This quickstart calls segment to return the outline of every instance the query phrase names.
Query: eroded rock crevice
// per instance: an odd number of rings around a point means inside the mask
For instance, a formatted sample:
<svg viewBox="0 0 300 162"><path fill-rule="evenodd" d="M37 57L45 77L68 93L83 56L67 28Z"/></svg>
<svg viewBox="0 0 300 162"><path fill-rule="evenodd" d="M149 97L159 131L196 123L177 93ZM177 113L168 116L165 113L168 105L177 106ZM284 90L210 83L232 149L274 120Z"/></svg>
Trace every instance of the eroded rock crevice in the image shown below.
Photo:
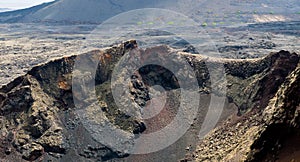
<svg viewBox="0 0 300 162"><path fill-rule="evenodd" d="M293 159L298 159L294 151L287 153L287 148L296 148L285 143L291 142L290 137L296 136L299 125L299 112L298 108L300 103L298 98L299 90L299 56L296 54L291 54L285 51L278 52L265 57L271 59L270 63L271 67L265 69L261 78L257 79L256 87L249 84L248 88L253 88L251 92L255 91L254 96L250 95L249 100L242 99L252 105L246 113L240 113L240 118L234 115L204 138L193 155L189 156L186 160L205 161L212 161L216 160L227 161L269 161Z"/></svg>
<svg viewBox="0 0 300 162"><path fill-rule="evenodd" d="M17 78L12 82L0 89L0 137L3 142L0 145L0 157L7 159L19 159L27 160L56 159L67 160L73 157L77 157L79 161L90 160L98 160L102 161L127 157L128 155L97 141L91 134L76 113L77 108L74 103L80 103L80 107L88 107L84 117L92 122L99 124L109 122L121 129L128 138L140 134L158 130L172 121L178 111L180 86L189 87L184 90L194 90L205 95L210 94L227 97L229 102L237 106L239 110L232 110L237 112L203 139L194 154L186 160L208 161L215 160L227 161L234 160L250 161L265 158L261 155L272 150L281 150L277 146L299 127L299 77L299 55L285 51L270 54L264 58L247 60L234 60L211 58L177 51L166 46L161 46L144 49L138 49L136 41L129 41L118 45L101 50L97 50L84 54L57 59L33 68L24 76ZM166 104L156 120L166 117L159 125L151 120L145 120L141 118L143 110L152 100L150 93L161 95L165 93ZM128 83L129 93L122 105L129 109L122 112L115 103L111 88ZM188 63L194 71L198 86L179 85L179 78L183 76L192 76L178 66L181 62L176 62L179 57ZM151 64L137 69L128 78L124 77L131 72L127 69L135 66L137 62L148 63L155 62L156 57L167 62L168 55L176 56L171 60L172 70L156 65ZM111 84L112 74L117 64L123 57L128 57L127 67L120 70L120 76L115 82ZM98 98L90 98L92 91L86 88L86 84L95 84L95 92ZM73 84L74 76L78 77L84 84ZM279 130L287 130L287 134L272 135ZM80 65L86 65L76 70L76 61L82 61ZM224 77L212 75L220 71L224 71ZM96 69L95 73L89 72L91 68ZM227 87L226 94L221 88ZM214 78L218 82L211 82ZM73 89L79 89L79 93Z"/></svg>

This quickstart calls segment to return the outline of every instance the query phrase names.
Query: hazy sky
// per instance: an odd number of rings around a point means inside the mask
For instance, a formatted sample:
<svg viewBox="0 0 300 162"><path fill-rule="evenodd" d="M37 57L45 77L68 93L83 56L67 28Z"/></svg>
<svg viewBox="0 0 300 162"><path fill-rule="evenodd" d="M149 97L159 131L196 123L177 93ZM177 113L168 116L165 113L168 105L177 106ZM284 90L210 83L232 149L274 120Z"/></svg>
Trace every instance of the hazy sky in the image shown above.
<svg viewBox="0 0 300 162"><path fill-rule="evenodd" d="M4 8L19 9L29 7L43 3L44 2L48 2L53 1L55 0L0 0L0 8Z"/></svg>

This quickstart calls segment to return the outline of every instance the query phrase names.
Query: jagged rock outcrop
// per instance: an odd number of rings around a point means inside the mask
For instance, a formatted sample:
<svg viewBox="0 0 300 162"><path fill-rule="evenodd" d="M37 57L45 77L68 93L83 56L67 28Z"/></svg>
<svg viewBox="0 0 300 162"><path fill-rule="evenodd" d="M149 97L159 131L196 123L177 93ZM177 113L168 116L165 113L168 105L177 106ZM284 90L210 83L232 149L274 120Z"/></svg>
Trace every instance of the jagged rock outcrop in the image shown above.
<svg viewBox="0 0 300 162"><path fill-rule="evenodd" d="M2 138L4 142L1 157L8 159L14 159L21 155L23 159L32 161L42 157L46 153L64 155L69 148L74 145L70 139L70 131L66 132L70 129L76 130L74 127L70 128L70 122L74 124L74 120L68 117L71 113L67 112L71 109L74 109L74 105L72 91L72 71L76 55L71 57L59 59L36 67L29 71L27 75L15 79L14 81L0 89L1 98L0 102L1 130ZM121 56L126 51L124 46L116 47L106 50L112 56ZM99 156L99 157L108 158L104 156L116 156L107 148L104 145ZM94 61L95 56L101 56L102 51L92 51L90 57L94 57L89 60ZM10 157L5 157L4 151L8 149ZM103 79L107 76L102 75L99 80ZM109 67L105 73L109 73ZM99 59L105 59L107 58L99 57ZM80 137L85 135L77 134ZM101 70L102 74L106 70ZM76 99L76 94L73 95Z"/></svg>
<svg viewBox="0 0 300 162"><path fill-rule="evenodd" d="M239 103L241 101L248 104L240 104L239 116L233 115L222 124L205 137L198 146L195 152L183 161L257 161L294 160L298 157L294 155L292 150L282 156L283 151L289 149L289 145L286 145L287 142L291 142L289 138L294 137L295 142L299 134L297 129L299 128L299 101L298 97L299 91L299 56L285 51L271 54L265 58L268 66L260 75L256 74L251 82L248 82L249 79L243 79L239 81L247 83L238 88L230 90L233 85L229 86L229 96L233 96L231 101ZM242 94L231 95L239 89ZM258 64L264 65L262 62Z"/></svg>
<svg viewBox="0 0 300 162"><path fill-rule="evenodd" d="M129 78L130 82L129 87L130 95L124 96L137 105L137 108L124 101L123 105L128 106L134 115L131 116L119 110L112 95L111 87L128 81L123 76L130 72L125 68L121 69L120 76L115 83L111 83L112 75L115 66L125 54L133 50L136 56L126 55L127 59L131 59L144 62L151 61L150 55L163 59L170 53L177 57L181 57L189 63L195 72L199 87L190 86L190 90L195 90L202 94L208 95L227 96L229 102L235 104L238 109L231 117L205 137L201 142L194 155L186 159L203 160L221 160L225 161L236 160L253 161L263 158L264 153L270 153L270 150L277 150L275 143L280 143L282 139L287 137L289 133L274 134L273 131L288 130L296 130L299 124L298 107L299 102L297 96L299 92L299 56L285 51L271 54L261 59L243 60L226 60L179 52L166 46L161 46L144 49L137 48L137 42L133 40L105 49L92 51L85 54L58 59L35 67L24 76L17 78L12 82L0 89L0 136L1 140L0 149L0 155L2 159L19 161L26 160L30 161L37 160L62 160L67 161L75 157L78 161L95 160L102 161L121 158L125 158L129 155L96 140L85 127L86 122L76 114L75 100L86 99L79 103L88 108L84 117L98 124L105 122L110 122L123 131L125 137L129 139L135 135L159 129L172 121L177 112L177 105L180 97L177 92L180 87L177 78L168 69L155 65L145 66L139 69ZM167 91L167 96L176 96L166 102L167 107L160 115L169 116L166 120L159 124L139 118L142 110L138 108L146 106L151 99L150 93L160 93L159 89L150 89L154 85L159 85ZM82 87L75 87L72 80L75 76L88 83L95 79L97 99L87 97L91 91ZM99 62L94 79L88 71L79 71L73 67L78 60L82 62L86 69ZM185 76L187 72L179 68L175 69L179 76ZM226 77L211 75L224 70ZM94 104L98 104L103 114L101 115ZM77 93L71 90L76 88L85 93ZM174 58L174 67L176 64L176 58ZM214 78L218 82L211 82ZM135 67L128 62L129 66Z"/></svg>

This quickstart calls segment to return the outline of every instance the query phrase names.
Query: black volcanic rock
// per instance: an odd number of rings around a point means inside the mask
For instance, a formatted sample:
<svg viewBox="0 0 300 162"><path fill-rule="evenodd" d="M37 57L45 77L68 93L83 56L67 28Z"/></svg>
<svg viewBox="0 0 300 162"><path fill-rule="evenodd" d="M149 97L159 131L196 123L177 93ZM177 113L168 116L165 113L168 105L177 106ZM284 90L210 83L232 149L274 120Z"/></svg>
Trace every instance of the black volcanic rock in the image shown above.
<svg viewBox="0 0 300 162"><path fill-rule="evenodd" d="M222 124L214 130L201 141L196 150L192 155L188 155L183 161L213 161L217 159L223 161L269 161L293 159L298 159L293 151L288 152L289 149L298 149L299 147L286 145L293 141L299 143L294 139L299 137L299 113L298 109L300 101L297 97L299 93L299 55L290 53L286 51L279 51L281 52L271 54L265 58L270 61L269 63L270 67L265 69L261 78L256 74L256 78L249 82L248 86L245 85L239 88L243 93L237 96L243 97L241 101L246 101L249 103L240 105L240 116L233 115ZM240 88L247 87L245 90ZM230 84L230 87L235 85Z"/></svg>
<svg viewBox="0 0 300 162"><path fill-rule="evenodd" d="M289 134L276 134L275 131L290 129L295 130L299 125L298 108L299 102L297 97L299 90L299 55L285 51L270 54L261 59L243 60L231 60L206 57L177 51L165 46L161 46L144 49L139 49L135 41L129 41L118 45L101 50L96 50L80 55L61 58L32 68L27 74L16 79L7 85L0 88L0 136L1 141L0 146L0 157L7 160L14 159L34 160L42 159L68 161L75 158L79 161L104 161L111 160L120 161L128 159L128 154L106 144L96 140L94 130L97 134L103 130L96 130L98 125L109 122L118 128L127 141L132 137L158 129L172 121L177 112L179 86L177 80L170 71L161 67L150 65L137 70L133 76L129 78L129 93L128 100L142 107L148 104L151 98L149 94L149 88L155 85L159 85L165 89L168 97L174 95L173 99L167 100L166 107L160 115L159 119L166 117L164 122L147 120L143 120L138 116L141 112L140 108L132 107L127 101L123 103L134 115L120 111L112 96L111 87L124 84L125 79L122 74L114 84L110 82L113 69L122 57L129 52L134 51L136 61L149 61L151 55L164 60L171 53L186 60L195 72L199 87L190 86L190 90L195 90L204 95L227 96L232 104L236 105L238 114L234 114L206 137L200 144L193 156L187 159L204 160L218 160L228 161L233 159L246 160L254 160L261 159L264 153L271 153L274 142L279 142ZM90 90L83 87L76 87L72 82L73 77L78 77L88 83L92 79L80 71L73 70L76 61L80 60L87 68L98 62L95 78L97 99L89 98ZM219 71L223 65L227 82L220 80L216 82L212 82L215 72ZM77 114L74 100L86 99L79 103L86 108L83 114ZM188 72L177 68L179 77ZM73 93L72 88L81 89L84 93ZM120 73L126 75L128 69L122 68ZM185 153L186 147L181 143L182 153ZM225 85L228 89L226 94L222 89ZM265 146L259 141L266 141ZM199 120L202 120L203 116L198 116ZM94 105L100 105L100 110ZM89 123L91 128L86 127Z"/></svg>

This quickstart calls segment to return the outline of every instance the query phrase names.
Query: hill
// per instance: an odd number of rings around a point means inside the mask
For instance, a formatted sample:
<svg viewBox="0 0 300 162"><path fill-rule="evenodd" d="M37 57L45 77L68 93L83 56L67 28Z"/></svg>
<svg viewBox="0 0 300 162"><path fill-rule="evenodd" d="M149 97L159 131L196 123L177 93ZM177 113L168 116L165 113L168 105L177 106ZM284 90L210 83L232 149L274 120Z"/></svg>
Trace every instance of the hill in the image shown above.
<svg viewBox="0 0 300 162"><path fill-rule="evenodd" d="M192 17L198 21L202 22L213 23L240 22L277 21L285 21L298 19L300 15L300 2L296 0L291 0L283 1L277 0L273 1L269 0L226 0L221 2L216 0L207 1L203 0L166 0L162 1L156 0L151 1L147 0L143 1L139 0L128 0L124 1L120 0L56 0L56 1L39 5L29 8L10 12L0 13L0 22L4 23L19 22L56 22L89 23L100 23L111 17L124 12L135 9L148 8L161 8L170 9Z"/></svg>

